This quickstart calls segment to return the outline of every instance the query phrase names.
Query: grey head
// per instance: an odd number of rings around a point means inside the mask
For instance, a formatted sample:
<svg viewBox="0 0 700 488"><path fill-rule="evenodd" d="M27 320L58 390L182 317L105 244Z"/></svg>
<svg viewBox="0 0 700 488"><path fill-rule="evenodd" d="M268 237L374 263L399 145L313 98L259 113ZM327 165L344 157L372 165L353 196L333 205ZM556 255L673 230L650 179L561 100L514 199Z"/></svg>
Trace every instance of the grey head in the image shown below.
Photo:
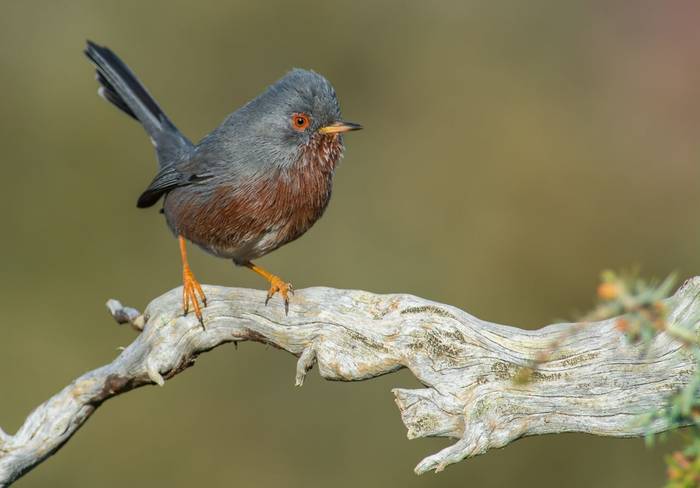
<svg viewBox="0 0 700 488"><path fill-rule="evenodd" d="M340 139L343 132L360 129L360 125L342 121L340 107L334 88L326 78L312 70L294 69L268 87L265 91L228 117L219 128L214 131L199 144L201 150L223 154L222 164L239 162L249 166L264 166L272 164L278 167L288 167L298 160L301 153L316 144L325 136L334 136Z"/></svg>

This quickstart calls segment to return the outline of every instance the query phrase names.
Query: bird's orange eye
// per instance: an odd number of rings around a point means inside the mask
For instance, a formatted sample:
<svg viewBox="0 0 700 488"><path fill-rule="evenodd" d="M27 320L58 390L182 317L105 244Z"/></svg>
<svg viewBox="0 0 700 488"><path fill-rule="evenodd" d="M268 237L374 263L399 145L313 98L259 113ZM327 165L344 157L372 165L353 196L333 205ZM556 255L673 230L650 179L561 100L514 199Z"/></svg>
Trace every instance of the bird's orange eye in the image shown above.
<svg viewBox="0 0 700 488"><path fill-rule="evenodd" d="M308 115L303 113L296 113L292 115L292 124L295 130L299 131L303 131L310 125L310 120Z"/></svg>

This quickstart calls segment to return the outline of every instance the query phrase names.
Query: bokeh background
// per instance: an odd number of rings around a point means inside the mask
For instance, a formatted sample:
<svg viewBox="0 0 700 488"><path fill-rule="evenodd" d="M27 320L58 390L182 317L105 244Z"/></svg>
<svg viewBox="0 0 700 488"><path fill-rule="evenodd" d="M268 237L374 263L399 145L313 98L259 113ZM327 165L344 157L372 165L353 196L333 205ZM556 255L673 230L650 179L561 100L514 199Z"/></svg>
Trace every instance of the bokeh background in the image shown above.
<svg viewBox="0 0 700 488"><path fill-rule="evenodd" d="M137 124L97 97L93 70L81 52L86 37L110 46L128 62L180 128L196 141L234 110L294 66L317 69L335 83L347 119L363 123L367 130L347 136L347 154L337 174L333 201L325 216L306 236L260 261L299 287L318 285L415 294L455 305L487 320L533 328L589 309L601 269L640 266L646 276L663 276L674 269L684 279L700 269L700 130L700 4L691 0L670 2L470 1L417 2L364 0L311 2L4 0L0 6L0 120L2 229L0 271L0 425L12 434L30 410L81 373L110 361L135 333L112 323L103 304L110 296L142 309L150 299L180 284L180 263L176 244L156 210L138 211L134 201L156 171L150 142ZM322 381L314 372L301 390L293 386L294 357L254 344L216 349L163 388L147 387L109 401L58 454L17 483L21 487L222 486L420 486L655 487L664 481L663 455L671 446L647 450L641 441L565 435L526 439L434 474L416 477L411 469L423 457L449 444L446 439L407 440L389 388L417 384L407 371L366 382L345 384ZM193 250L191 260L197 275L205 283L262 288L265 284L251 273Z"/></svg>

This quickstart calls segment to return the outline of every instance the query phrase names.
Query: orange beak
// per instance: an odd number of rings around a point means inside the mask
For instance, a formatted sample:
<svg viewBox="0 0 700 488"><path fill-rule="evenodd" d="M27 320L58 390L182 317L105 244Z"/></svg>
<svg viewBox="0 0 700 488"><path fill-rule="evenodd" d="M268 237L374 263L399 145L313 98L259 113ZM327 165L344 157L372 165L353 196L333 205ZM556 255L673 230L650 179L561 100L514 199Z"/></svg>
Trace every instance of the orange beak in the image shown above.
<svg viewBox="0 0 700 488"><path fill-rule="evenodd" d="M362 129L362 126L358 124L350 122L341 121L321 128L317 131L322 134L329 134L342 133Z"/></svg>

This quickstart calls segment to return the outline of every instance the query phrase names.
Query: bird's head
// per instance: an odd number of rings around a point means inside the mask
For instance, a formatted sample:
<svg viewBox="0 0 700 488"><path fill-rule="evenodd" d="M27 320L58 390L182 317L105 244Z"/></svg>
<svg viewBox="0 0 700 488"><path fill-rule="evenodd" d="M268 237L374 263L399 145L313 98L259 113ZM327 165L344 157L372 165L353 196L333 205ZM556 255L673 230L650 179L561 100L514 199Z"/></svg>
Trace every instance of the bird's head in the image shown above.
<svg viewBox="0 0 700 488"><path fill-rule="evenodd" d="M294 69L269 87L259 96L243 108L240 114L251 124L248 128L258 143L267 149L277 153L273 158L279 165L291 164L299 160L302 154L330 141L342 148L342 134L346 132L361 129L361 125L342 120L339 105L334 88L327 79L315 72L301 69Z"/></svg>

